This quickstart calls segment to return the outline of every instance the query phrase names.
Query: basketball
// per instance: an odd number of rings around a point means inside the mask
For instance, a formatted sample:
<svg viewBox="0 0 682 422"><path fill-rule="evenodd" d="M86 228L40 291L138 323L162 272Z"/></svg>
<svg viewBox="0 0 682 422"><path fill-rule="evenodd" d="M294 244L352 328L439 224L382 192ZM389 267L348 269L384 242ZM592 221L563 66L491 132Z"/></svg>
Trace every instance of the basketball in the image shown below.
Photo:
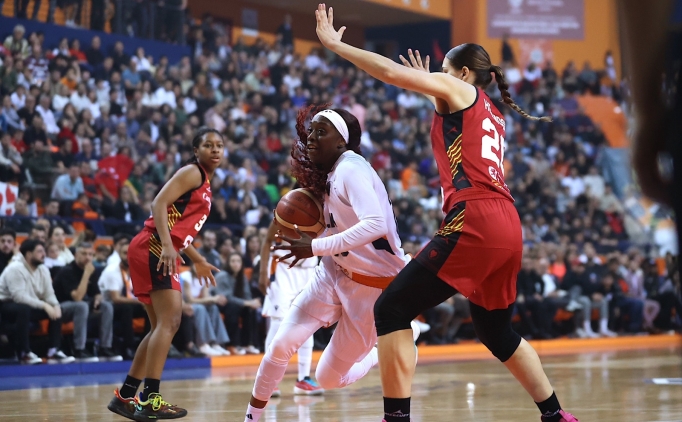
<svg viewBox="0 0 682 422"><path fill-rule="evenodd" d="M280 199L275 211L275 221L284 235L289 237L300 238L294 229L294 225L298 225L299 230L314 238L318 236L324 231L325 227L322 204L316 199L310 191L301 188L290 191Z"/></svg>

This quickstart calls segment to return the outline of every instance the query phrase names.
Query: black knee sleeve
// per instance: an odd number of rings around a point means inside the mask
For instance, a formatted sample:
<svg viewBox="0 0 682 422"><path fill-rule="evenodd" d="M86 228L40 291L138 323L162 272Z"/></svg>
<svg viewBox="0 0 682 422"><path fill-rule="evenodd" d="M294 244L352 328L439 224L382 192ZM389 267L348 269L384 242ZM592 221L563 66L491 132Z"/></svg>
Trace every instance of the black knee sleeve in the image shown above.
<svg viewBox="0 0 682 422"><path fill-rule="evenodd" d="M437 305L457 293L456 290L441 280L435 275L415 260L411 260L407 265L380 296L374 306L375 323L379 337L400 330L410 329L410 322L424 311Z"/></svg>
<svg viewBox="0 0 682 422"><path fill-rule="evenodd" d="M414 317L407 316L405 308L399 305L399 298L395 295L389 294L387 288L380 296L374 306L374 312L375 324L378 336L382 336L393 332L410 328L410 323Z"/></svg>
<svg viewBox="0 0 682 422"><path fill-rule="evenodd" d="M470 302L471 316L475 331L480 341L490 350L492 354L502 362L507 361L514 353L518 347L521 341L521 337L512 328L511 321L514 305L510 305L507 309L489 311L484 308Z"/></svg>

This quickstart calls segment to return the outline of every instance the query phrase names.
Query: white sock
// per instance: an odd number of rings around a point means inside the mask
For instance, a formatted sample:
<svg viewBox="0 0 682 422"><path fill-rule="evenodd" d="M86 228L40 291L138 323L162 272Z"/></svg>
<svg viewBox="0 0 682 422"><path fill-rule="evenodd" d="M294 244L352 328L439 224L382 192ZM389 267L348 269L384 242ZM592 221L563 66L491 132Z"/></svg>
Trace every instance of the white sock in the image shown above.
<svg viewBox="0 0 682 422"><path fill-rule="evenodd" d="M57 349L57 348L52 347L54 348L49 348L48 353L47 351L47 356L50 357L51 357L56 353Z"/></svg>
<svg viewBox="0 0 682 422"><path fill-rule="evenodd" d="M246 414L244 422L258 422L264 410L264 408L256 408L252 406L249 404L247 408Z"/></svg>
<svg viewBox="0 0 682 422"><path fill-rule="evenodd" d="M609 331L608 328L608 319L606 318L602 318L604 319L600 319L600 331L603 332Z"/></svg>
<svg viewBox="0 0 682 422"><path fill-rule="evenodd" d="M298 349L298 380L302 380L306 377L310 377L311 366L312 362L313 348L314 341L312 336Z"/></svg>

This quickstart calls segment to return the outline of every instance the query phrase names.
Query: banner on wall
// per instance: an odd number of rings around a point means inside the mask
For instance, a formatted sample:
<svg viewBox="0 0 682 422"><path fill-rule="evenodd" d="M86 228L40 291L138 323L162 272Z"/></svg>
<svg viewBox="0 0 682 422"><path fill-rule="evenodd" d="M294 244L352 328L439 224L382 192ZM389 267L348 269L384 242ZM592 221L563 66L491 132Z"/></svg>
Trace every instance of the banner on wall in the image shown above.
<svg viewBox="0 0 682 422"><path fill-rule="evenodd" d="M487 18L488 36L492 38L501 38L505 33L514 38L544 38L570 40L584 40L584 0L487 0Z"/></svg>
<svg viewBox="0 0 682 422"><path fill-rule="evenodd" d="M18 196L18 188L17 186L2 182L0 182L0 216L10 216L14 214L15 208L15 203Z"/></svg>

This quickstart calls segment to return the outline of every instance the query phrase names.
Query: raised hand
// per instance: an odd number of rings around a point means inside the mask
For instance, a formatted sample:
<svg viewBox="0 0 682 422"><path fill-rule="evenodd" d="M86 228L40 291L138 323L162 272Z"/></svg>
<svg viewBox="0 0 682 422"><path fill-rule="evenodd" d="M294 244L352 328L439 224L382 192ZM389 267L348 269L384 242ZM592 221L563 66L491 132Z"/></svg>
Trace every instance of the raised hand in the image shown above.
<svg viewBox="0 0 682 422"><path fill-rule="evenodd" d="M402 63L407 67L427 72L430 72L429 68L430 62L430 57L427 55L423 63L422 64L422 59L418 50L413 51L410 49L408 49L408 53L409 61L401 54L399 57Z"/></svg>
<svg viewBox="0 0 682 422"><path fill-rule="evenodd" d="M333 51L334 45L340 42L343 34L346 28L344 25L337 32L333 26L333 8L330 6L328 13L324 3L318 5L318 8L315 13L317 23L316 30L317 35L321 43L326 47Z"/></svg>

